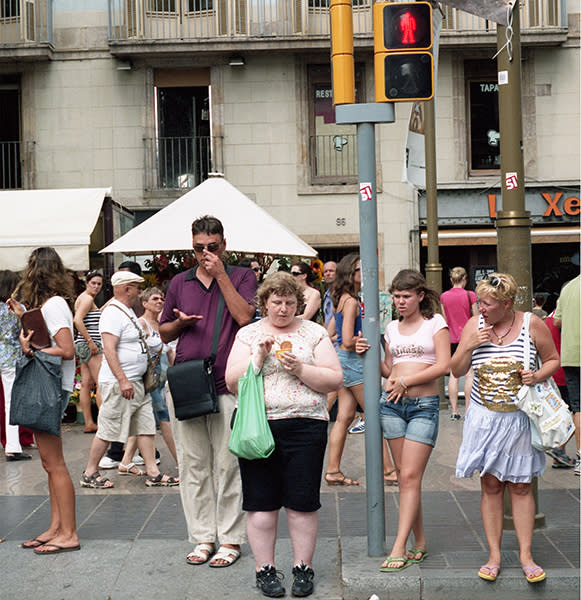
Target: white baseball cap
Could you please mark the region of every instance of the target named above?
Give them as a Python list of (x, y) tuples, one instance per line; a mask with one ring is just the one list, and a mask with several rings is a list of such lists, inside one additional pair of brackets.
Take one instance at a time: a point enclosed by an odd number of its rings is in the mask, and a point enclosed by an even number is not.
[(133, 283), (142, 283), (145, 281), (144, 278), (129, 271), (117, 271), (112, 275), (111, 280), (111, 284), (113, 287), (126, 284)]

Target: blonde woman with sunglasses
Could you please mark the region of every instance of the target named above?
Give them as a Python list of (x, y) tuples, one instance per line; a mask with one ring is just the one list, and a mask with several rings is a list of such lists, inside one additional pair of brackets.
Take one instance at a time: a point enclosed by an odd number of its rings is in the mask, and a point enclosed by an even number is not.
[[(550, 377), (559, 368), (559, 357), (549, 330), (542, 320), (530, 314), (530, 364), (524, 364), (526, 332), (526, 314), (513, 308), (518, 289), (512, 276), (501, 273), (493, 273), (480, 282), (475, 290), (478, 298), (480, 316), (473, 316), (465, 326), (457, 349), (451, 361), (452, 374), (457, 377), (465, 375), (472, 366), (474, 373), (474, 381), (463, 431), (463, 439), (456, 465), (456, 477), (470, 477), (479, 470), (481, 486), (481, 514), (489, 549), (488, 561), (478, 570), (478, 577), (488, 581), (495, 581), (500, 573), (505, 487), (510, 495), (515, 528), (520, 550), (520, 561), (525, 577), (530, 584), (546, 579), (545, 571), (532, 559), (531, 548), (535, 510), (535, 504), (532, 492), (532, 478), (543, 474), (546, 462), (544, 453), (533, 448), (528, 417), (514, 405), (518, 391), (523, 384), (532, 385)], [(537, 354), (543, 365), (537, 370), (535, 366)]]

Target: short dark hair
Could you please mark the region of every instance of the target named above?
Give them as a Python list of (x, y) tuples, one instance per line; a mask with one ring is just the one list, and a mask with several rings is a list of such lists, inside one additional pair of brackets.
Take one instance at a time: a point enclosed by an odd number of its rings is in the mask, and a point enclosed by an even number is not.
[(193, 221), (191, 228), (192, 236), (202, 233), (209, 235), (213, 235), (217, 234), (224, 238), (224, 230), (221, 221), (215, 217), (209, 215), (205, 215)]
[(8, 270), (0, 270), (0, 302), (6, 302), (12, 295), (20, 279), (19, 275), (15, 272)]
[(251, 268), (251, 264), (254, 262), (260, 264), (257, 258), (253, 257), (244, 257), (239, 261), (238, 266), (247, 268)]
[(118, 270), (126, 269), (128, 270), (136, 275), (140, 276), (142, 275), (142, 271), (141, 267), (137, 262), (131, 261), (124, 261), (119, 265)]

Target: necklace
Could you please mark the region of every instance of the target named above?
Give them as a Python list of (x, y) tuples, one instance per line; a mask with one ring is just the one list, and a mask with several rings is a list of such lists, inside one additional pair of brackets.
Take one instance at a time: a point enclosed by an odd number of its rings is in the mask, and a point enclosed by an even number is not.
[(512, 311), (513, 313), (512, 321), (510, 326), (508, 330), (503, 334), (499, 336), (496, 332), (493, 325), (492, 330), (493, 332), (497, 338), (498, 342), (498, 345), (502, 345), (504, 339), (510, 332), (511, 331), (515, 321), (515, 317), (516, 315), (515, 311)]

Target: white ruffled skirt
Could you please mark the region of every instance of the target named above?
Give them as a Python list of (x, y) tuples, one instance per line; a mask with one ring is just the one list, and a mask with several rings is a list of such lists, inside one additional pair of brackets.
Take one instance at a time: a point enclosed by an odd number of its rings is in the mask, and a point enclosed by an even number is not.
[(471, 402), (465, 418), (462, 443), (460, 448), (456, 466), (456, 477), (462, 478), (471, 477), (475, 471), (479, 471), (481, 477), (488, 472), (501, 481), (509, 481), (515, 483), (529, 483), (534, 476), (538, 477), (544, 473), (546, 461), (545, 453), (532, 447), (529, 418), (520, 410), (512, 412), (493, 412), (475, 402)]

